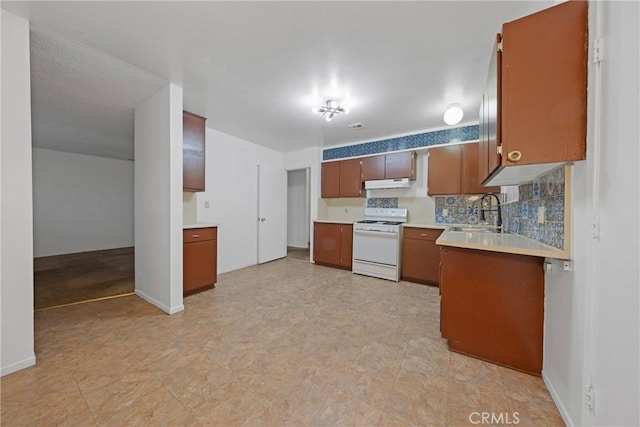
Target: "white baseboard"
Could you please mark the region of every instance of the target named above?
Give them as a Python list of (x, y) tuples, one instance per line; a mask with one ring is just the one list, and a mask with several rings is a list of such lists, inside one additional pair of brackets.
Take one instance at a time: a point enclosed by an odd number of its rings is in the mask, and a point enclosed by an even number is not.
[(0, 376), (2, 376), (24, 369), (31, 366), (35, 365), (36, 361), (35, 354), (30, 357), (21, 361), (16, 362), (9, 365), (0, 367)]
[(552, 382), (543, 369), (542, 374), (542, 379), (550, 393), (553, 400), (556, 405), (563, 420), (566, 425), (572, 427), (576, 425), (573, 421), (571, 417), (554, 387)]
[(159, 308), (166, 313), (171, 315), (184, 310), (184, 305), (182, 304), (178, 306), (174, 307), (169, 307), (150, 296), (146, 294), (138, 289), (135, 289), (135, 294), (146, 301)]

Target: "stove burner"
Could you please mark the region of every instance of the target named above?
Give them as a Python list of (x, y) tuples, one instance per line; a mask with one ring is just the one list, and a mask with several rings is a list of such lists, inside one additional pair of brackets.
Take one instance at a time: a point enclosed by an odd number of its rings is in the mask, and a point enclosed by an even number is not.
[(383, 224), (388, 225), (401, 225), (402, 223), (403, 222), (393, 221), (385, 221), (387, 222), (382, 222)]
[(372, 224), (377, 223), (380, 221), (372, 220), (360, 220), (362, 221), (358, 221), (358, 223), (367, 224)]

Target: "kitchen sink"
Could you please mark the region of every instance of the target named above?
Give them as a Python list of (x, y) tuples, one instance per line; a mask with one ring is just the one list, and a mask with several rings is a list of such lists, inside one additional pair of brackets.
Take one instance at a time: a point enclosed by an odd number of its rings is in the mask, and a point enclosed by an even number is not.
[(484, 227), (462, 226), (455, 226), (450, 228), (450, 231), (463, 232), (467, 232), (490, 233), (499, 233), (500, 231), (499, 229), (490, 227)]

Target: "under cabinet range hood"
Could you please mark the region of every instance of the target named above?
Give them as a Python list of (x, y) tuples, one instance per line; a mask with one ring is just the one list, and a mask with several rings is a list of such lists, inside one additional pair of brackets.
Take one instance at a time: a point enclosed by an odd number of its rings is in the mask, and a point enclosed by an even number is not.
[(391, 179), (375, 180), (371, 180), (365, 181), (365, 189), (369, 190), (374, 189), (382, 189), (405, 188), (410, 188), (410, 183), (409, 178), (400, 178), (398, 179)]

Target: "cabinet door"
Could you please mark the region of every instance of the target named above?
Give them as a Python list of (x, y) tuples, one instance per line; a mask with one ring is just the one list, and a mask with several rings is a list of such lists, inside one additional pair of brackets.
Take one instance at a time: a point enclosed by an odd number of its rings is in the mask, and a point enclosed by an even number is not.
[(339, 193), (340, 197), (360, 197), (363, 192), (363, 187), (361, 175), (361, 170), (360, 159), (351, 159), (340, 161), (340, 170), (339, 174), (340, 178), (339, 183)]
[(385, 178), (389, 179), (406, 178), (415, 179), (415, 162), (416, 152), (401, 152), (399, 153), (387, 154), (385, 157)]
[(499, 47), (501, 40), (501, 35), (498, 33), (492, 54), (486, 87), (485, 100), (485, 116), (486, 138), (484, 158), (485, 164), (480, 172), (481, 181), (485, 181), (502, 163), (502, 155), (498, 153), (498, 147), (501, 146), (501, 117), (502, 53)]
[(479, 154), (480, 147), (478, 143), (469, 143), (461, 145), (461, 194), (482, 194), (490, 192), (500, 192), (500, 187), (486, 187), (481, 184), (479, 173)]
[(435, 242), (443, 230), (434, 230), (411, 228), (405, 228), (404, 233), (402, 251), (402, 275), (403, 279), (420, 283), (431, 284), (437, 284), (439, 280), (440, 248), (435, 244)]
[(314, 225), (314, 261), (319, 264), (323, 264), (339, 266), (340, 264), (340, 256), (341, 228), (340, 224), (316, 223)]
[(503, 165), (517, 165), (538, 164), (585, 159), (586, 152), (587, 38), (587, 15), (588, 1), (568, 1), (503, 25), (502, 42), (502, 96), (501, 100)]
[(453, 145), (451, 146), (434, 147), (429, 149), (428, 164), (428, 195), (439, 195), (460, 194), (461, 190), (461, 152), (460, 145)]
[(217, 265), (217, 240), (198, 241), (197, 242), (187, 243), (183, 244), (183, 291), (185, 295), (207, 287), (213, 287), (216, 281)]
[(340, 256), (340, 266), (347, 268), (351, 271), (352, 265), (352, 259), (353, 237), (353, 225), (341, 225)]
[(340, 162), (327, 162), (321, 164), (321, 198), (331, 198), (340, 197)]
[(385, 156), (384, 155), (380, 156), (376, 156), (366, 157), (361, 159), (361, 169), (362, 181), (372, 180), (376, 180), (385, 179)]
[(186, 191), (205, 191), (205, 139), (206, 119), (191, 113), (185, 111), (183, 114), (183, 189)]

